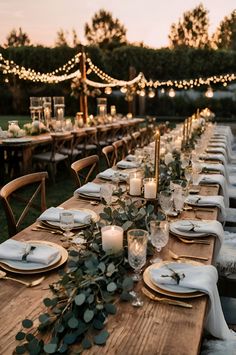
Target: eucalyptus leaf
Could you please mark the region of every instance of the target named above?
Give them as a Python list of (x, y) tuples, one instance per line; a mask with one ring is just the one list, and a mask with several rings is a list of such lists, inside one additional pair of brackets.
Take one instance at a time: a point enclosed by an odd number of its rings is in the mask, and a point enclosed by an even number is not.
[(86, 311), (84, 313), (83, 318), (86, 323), (88, 323), (93, 319), (94, 315), (94, 311), (90, 310), (91, 309), (86, 309)]
[(67, 352), (68, 348), (68, 345), (66, 344), (61, 344), (58, 350), (60, 352), (58, 353), (63, 353)]
[(100, 334), (94, 337), (94, 343), (97, 345), (105, 345), (107, 340), (109, 336), (109, 333), (105, 330), (103, 330)]
[(114, 315), (114, 313), (115, 315), (117, 310), (115, 305), (111, 303), (107, 303), (106, 305), (105, 303), (105, 308), (107, 312), (107, 313), (112, 314)]
[(85, 302), (86, 298), (85, 294), (83, 293), (81, 293), (75, 297), (75, 301), (76, 305), (80, 306), (81, 305)]
[(123, 280), (122, 285), (123, 290), (127, 291), (131, 291), (133, 288), (134, 283), (132, 278), (131, 277), (127, 277)]
[(97, 319), (94, 319), (93, 322), (93, 327), (98, 330), (102, 330), (104, 328), (104, 324), (101, 320)]
[(28, 329), (32, 327), (33, 325), (33, 324), (32, 320), (28, 319), (26, 319), (22, 321), (22, 325), (23, 327)]
[(90, 349), (92, 347), (92, 343), (88, 338), (84, 338), (82, 342), (83, 349)]
[(47, 344), (45, 344), (44, 347), (44, 351), (49, 354), (52, 354), (56, 352), (57, 348), (57, 344), (49, 343)]
[(23, 345), (19, 346), (17, 346), (15, 350), (16, 352), (16, 354), (22, 354), (26, 353), (27, 350), (25, 346)]
[(15, 337), (16, 340), (20, 341), (24, 339), (25, 339), (26, 334), (23, 332), (18, 332)]
[(107, 291), (110, 292), (114, 292), (117, 288), (117, 287), (116, 283), (112, 282), (108, 284), (107, 287)]
[(26, 340), (29, 342), (35, 338), (35, 336), (33, 334), (29, 333), (30, 334), (26, 334)]
[(98, 265), (98, 270), (99, 268), (102, 272), (103, 274), (105, 272), (106, 268), (106, 266), (104, 262), (100, 262)]
[(41, 314), (39, 317), (39, 319), (40, 323), (44, 323), (43, 324), (48, 322), (50, 319), (50, 318), (49, 314)]
[(122, 229), (125, 231), (132, 227), (133, 223), (132, 221), (127, 221), (122, 225)]
[(68, 322), (68, 326), (73, 329), (78, 327), (79, 322), (78, 321), (75, 317), (71, 317), (73, 318), (70, 318)]
[(75, 333), (67, 333), (64, 338), (64, 343), (69, 345), (73, 344), (76, 340), (77, 338), (77, 334)]
[(43, 302), (46, 307), (50, 307), (52, 304), (52, 302), (50, 298), (45, 298), (43, 301)]

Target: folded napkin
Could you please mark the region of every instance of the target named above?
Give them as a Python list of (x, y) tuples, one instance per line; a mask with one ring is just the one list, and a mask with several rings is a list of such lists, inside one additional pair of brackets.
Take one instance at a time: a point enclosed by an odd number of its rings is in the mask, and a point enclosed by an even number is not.
[(205, 160), (212, 160), (221, 161), (226, 167), (227, 163), (227, 162), (223, 154), (201, 154), (200, 157), (200, 159)]
[(125, 169), (136, 168), (140, 167), (140, 164), (137, 162), (132, 162), (124, 160), (122, 160), (118, 162), (117, 165), (118, 168)]
[(203, 162), (204, 163), (200, 163), (201, 167), (206, 170), (219, 172), (223, 175), (226, 176), (226, 171), (224, 165), (219, 163), (215, 163)]
[[(40, 245), (35, 245), (36, 247), (32, 250), (30, 250), (31, 245), (28, 243), (18, 241), (11, 239), (9, 239), (1, 244), (0, 245), (0, 259), (6, 259), (19, 261), (24, 260), (28, 262), (37, 263), (48, 265), (59, 255), (59, 250), (51, 246), (44, 244)], [(32, 242), (32, 246), (34, 246), (33, 244)]]
[(175, 234), (178, 230), (181, 237), (181, 232), (187, 233), (189, 237), (194, 238), (194, 234), (197, 233), (203, 233), (207, 235), (212, 235), (216, 237), (213, 259), (214, 263), (220, 251), (222, 244), (224, 240), (224, 231), (221, 223), (217, 221), (211, 220), (200, 221), (192, 220), (178, 220), (180, 221), (172, 222), (170, 225), (170, 230), (174, 229)]
[(224, 155), (225, 159), (228, 159), (227, 153), (225, 149), (226, 148), (220, 147), (207, 147), (206, 150), (206, 152), (212, 154), (210, 153), (216, 154), (214, 153), (219, 154), (217, 153)]
[(135, 155), (130, 154), (126, 156), (126, 160), (131, 162), (136, 160), (136, 159)]
[(225, 207), (229, 207), (229, 198), (228, 193), (226, 180), (224, 176), (220, 174), (200, 174), (199, 177), (199, 184), (218, 184), (220, 187), (220, 194), (223, 195), (224, 199)]
[(128, 179), (129, 175), (129, 174), (119, 172), (118, 170), (115, 170), (111, 168), (110, 168), (106, 170), (102, 172), (101, 172), (96, 176), (99, 178), (105, 179), (107, 180), (111, 180), (115, 177), (117, 176), (118, 177), (120, 181), (126, 181)]
[(81, 194), (92, 197), (101, 197), (101, 186), (102, 185), (91, 182), (88, 182), (88, 183), (77, 189), (74, 193), (75, 195), (80, 194)]
[(74, 222), (84, 224), (89, 224), (91, 220), (91, 216), (90, 213), (84, 211), (76, 210), (66, 210), (59, 208), (51, 207), (45, 211), (39, 216), (38, 220), (43, 221), (55, 222), (59, 222), (60, 220), (60, 213), (63, 212), (69, 212), (73, 214), (74, 216)]
[(171, 285), (175, 284), (178, 288), (182, 287), (200, 291), (207, 294), (209, 297), (210, 302), (207, 317), (206, 315), (205, 327), (208, 332), (215, 337), (221, 339), (231, 339), (235, 337), (235, 333), (231, 331), (226, 324), (222, 310), (217, 287), (218, 274), (215, 267), (211, 265), (194, 266), (189, 264), (179, 263), (171, 263), (167, 265), (180, 275), (184, 274), (184, 278), (181, 278), (178, 286), (176, 285), (176, 281), (170, 277), (162, 277), (162, 275), (167, 275), (171, 276), (173, 272), (165, 264), (160, 268), (154, 268), (150, 270), (150, 275), (152, 282), (158, 285), (162, 284)]
[(212, 196), (192, 195), (188, 195), (185, 201), (185, 203), (194, 205), (205, 206), (215, 206), (219, 208), (220, 212), (219, 220), (224, 221), (226, 216), (225, 209), (224, 199), (223, 196)]

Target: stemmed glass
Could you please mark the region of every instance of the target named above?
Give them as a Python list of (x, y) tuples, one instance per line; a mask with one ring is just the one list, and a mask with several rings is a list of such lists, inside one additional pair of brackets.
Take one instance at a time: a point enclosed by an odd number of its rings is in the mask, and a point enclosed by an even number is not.
[(60, 228), (64, 231), (63, 234), (64, 236), (68, 238), (73, 236), (74, 234), (70, 231), (73, 229), (74, 225), (74, 217), (73, 213), (65, 211), (60, 213)]
[(173, 207), (173, 196), (171, 191), (167, 190), (164, 190), (159, 193), (159, 201), (161, 208), (163, 211), (167, 219), (169, 213), (172, 211)]
[(174, 204), (176, 212), (179, 213), (183, 211), (184, 204), (186, 197), (186, 191), (182, 189), (177, 191), (176, 192), (174, 195)]
[[(136, 281), (142, 280), (140, 275), (142, 267), (144, 266), (146, 262), (147, 246), (148, 236), (148, 232), (144, 230), (140, 229), (132, 229), (134, 230), (129, 230), (127, 233), (128, 245), (128, 260), (130, 265), (134, 270), (133, 280)], [(143, 306), (143, 301), (139, 298), (135, 291), (130, 294), (134, 297), (132, 304), (134, 306)]]
[[(169, 225), (168, 221), (160, 221), (152, 220), (154, 221), (150, 221), (150, 232), (151, 242), (154, 247), (155, 247), (157, 252), (160, 253), (161, 249), (166, 245), (169, 239)], [(150, 260), (151, 263), (155, 263), (160, 261), (163, 260), (159, 257)]]
[(101, 192), (101, 197), (104, 199), (108, 206), (110, 206), (112, 202), (112, 198), (113, 192), (115, 188), (115, 186), (111, 184), (107, 183), (106, 184), (102, 184), (101, 187), (100, 194)]
[(187, 183), (186, 189), (188, 192), (190, 183), (192, 176), (192, 170), (191, 166), (187, 166), (184, 171), (185, 179), (186, 177)]

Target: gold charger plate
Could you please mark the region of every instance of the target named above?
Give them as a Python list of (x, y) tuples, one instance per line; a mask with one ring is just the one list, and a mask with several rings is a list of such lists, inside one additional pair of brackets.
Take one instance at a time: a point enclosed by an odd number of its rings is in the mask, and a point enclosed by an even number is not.
[(3, 263), (4, 262), (0, 262), (0, 267), (7, 271), (15, 273), (24, 274), (32, 274), (43, 273), (57, 268), (64, 264), (67, 260), (68, 258), (68, 253), (66, 249), (59, 245), (55, 243), (47, 241), (37, 240), (34, 240), (30, 241), (26, 241), (29, 243), (46, 244), (50, 246), (52, 246), (56, 248), (60, 251), (61, 257), (59, 261), (51, 265), (43, 267), (39, 269), (29, 270), (19, 270)]
[[(172, 292), (157, 286), (157, 285), (152, 282), (149, 273), (150, 269), (163, 266), (163, 265), (172, 263), (174, 262), (168, 261), (164, 261), (157, 263), (153, 264), (146, 268), (143, 274), (143, 280), (146, 285), (153, 290), (161, 294), (177, 298), (194, 298), (203, 296), (205, 294), (199, 291), (195, 291), (187, 293)], [(202, 263), (193, 261), (185, 260), (181, 260), (181, 263), (189, 263), (193, 265), (203, 265)]]

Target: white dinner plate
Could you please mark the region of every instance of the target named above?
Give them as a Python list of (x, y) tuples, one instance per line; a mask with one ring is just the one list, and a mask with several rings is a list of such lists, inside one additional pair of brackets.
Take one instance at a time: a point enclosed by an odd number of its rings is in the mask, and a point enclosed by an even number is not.
[(28, 143), (32, 142), (32, 139), (30, 138), (22, 138), (18, 137), (20, 138), (15, 138), (3, 139), (2, 142), (8, 144), (13, 144), (11, 143), (17, 144)]
[[(47, 267), (49, 267), (57, 263), (61, 258), (61, 253), (60, 253), (48, 264), (37, 263), (31, 262), (21, 262), (23, 261), (4, 259), (0, 259), (0, 263), (3, 264), (4, 264), (12, 268), (22, 271), (27, 271), (43, 269)], [(40, 245), (41, 249), (42, 247), (46, 249), (50, 248), (53, 249), (58, 249), (53, 246), (48, 244), (47, 243), (46, 241), (44, 245), (41, 240), (40, 243), (36, 241), (32, 241), (31, 243), (30, 241), (30, 245), (35, 246)]]

